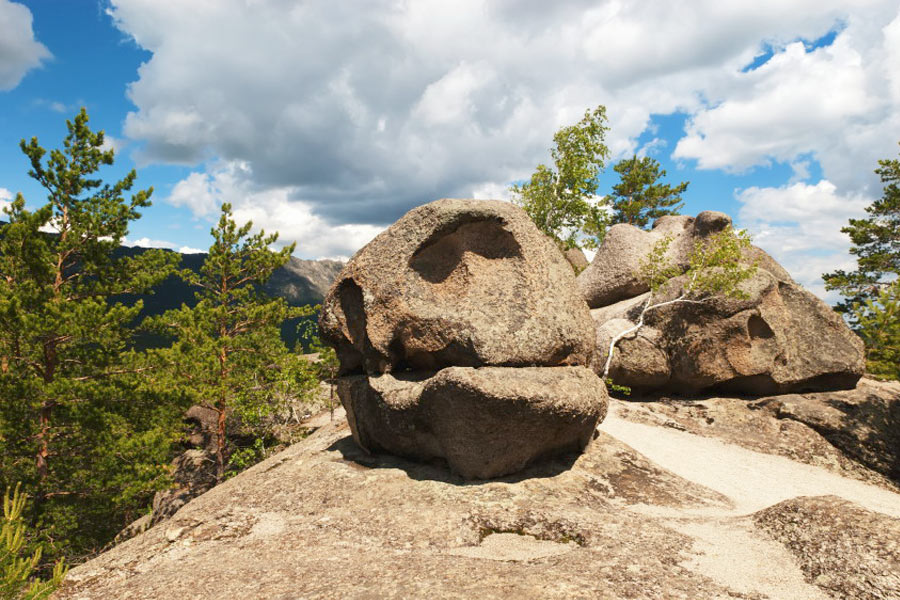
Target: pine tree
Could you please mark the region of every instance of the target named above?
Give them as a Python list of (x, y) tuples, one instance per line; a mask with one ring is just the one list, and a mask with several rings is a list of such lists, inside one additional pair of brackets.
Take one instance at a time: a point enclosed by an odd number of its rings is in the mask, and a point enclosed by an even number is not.
[(864, 341), (867, 352), (867, 371), (875, 375), (890, 379), (900, 379), (900, 281), (896, 281), (887, 287), (881, 290), (876, 298), (870, 298), (855, 305), (852, 313), (857, 325), (857, 331)]
[(620, 176), (620, 182), (613, 187), (611, 193), (607, 198), (613, 213), (610, 223), (626, 223), (646, 229), (657, 217), (677, 214), (683, 205), (681, 196), (689, 186), (688, 182), (683, 182), (675, 186), (659, 183), (660, 179), (666, 176), (666, 171), (661, 169), (658, 161), (649, 157), (638, 158), (635, 154), (631, 159), (622, 160), (613, 167)]
[(233, 218), (231, 206), (225, 203), (217, 227), (211, 230), (214, 241), (204, 262), (198, 273), (183, 269), (179, 275), (197, 290), (197, 304), (192, 308), (184, 306), (147, 321), (147, 327), (175, 339), (172, 346), (154, 352), (176, 385), (184, 385), (195, 403), (214, 409), (218, 416), (216, 456), (216, 474), (220, 482), (225, 476), (228, 459), (228, 416), (233, 415), (245, 423), (257, 421), (273, 411), (272, 398), (275, 387), (291, 377), (297, 357), (288, 351), (280, 337), (279, 328), (286, 319), (307, 316), (313, 312), (310, 307), (292, 308), (282, 299), (268, 299), (260, 288), (275, 270), (288, 261), (294, 244), (275, 252), (268, 247), (276, 242), (278, 235), (250, 234), (252, 222), (238, 227)]
[(900, 275), (900, 159), (878, 160), (879, 166), (875, 171), (883, 185), (883, 195), (865, 209), (869, 217), (851, 220), (841, 231), (849, 235), (852, 245), (850, 252), (857, 257), (857, 268), (853, 271), (840, 270), (822, 275), (827, 289), (839, 291), (844, 298), (835, 308), (844, 314), (851, 326), (866, 342), (867, 366), (871, 373), (892, 378), (900, 378), (900, 330), (896, 324), (900, 299), (897, 282)]
[(822, 275), (827, 289), (839, 291), (845, 299), (836, 306), (839, 311), (846, 313), (853, 319), (853, 306), (874, 299), (900, 275), (900, 159), (879, 160), (879, 167), (875, 171), (884, 186), (882, 196), (865, 209), (869, 216), (862, 219), (850, 219), (848, 225), (840, 230), (849, 235), (852, 245), (850, 252), (857, 257), (857, 268), (853, 271), (840, 270)]
[(0, 600), (41, 600), (49, 597), (61, 582), (67, 570), (63, 562), (59, 560), (54, 567), (50, 578), (45, 582), (33, 576), (41, 560), (42, 548), (39, 544), (36, 549), (29, 551), (27, 529), (23, 516), (28, 496), (21, 492), (21, 486), (17, 483), (11, 494), (8, 487), (3, 498), (3, 513), (0, 522)]
[(113, 164), (114, 150), (104, 150), (104, 133), (91, 131), (84, 108), (68, 126), (63, 148), (52, 150), (45, 164), (45, 151), (35, 138), (20, 145), (32, 165), (29, 174), (48, 191), (48, 203), (30, 212), (21, 193), (5, 211), (9, 222), (0, 229), (0, 428), (0, 485), (21, 481), (35, 492), (28, 517), (52, 543), (49, 554), (83, 555), (97, 550), (147, 501), (147, 495), (164, 476), (168, 440), (158, 427), (174, 413), (169, 406), (139, 392), (135, 387), (133, 355), (129, 350), (134, 323), (142, 304), (127, 306), (112, 300), (115, 295), (142, 293), (171, 273), (178, 255), (152, 251), (135, 258), (115, 258), (113, 253), (128, 232), (128, 226), (150, 202), (151, 189), (139, 191), (126, 200), (137, 176), (133, 170), (112, 186), (94, 176), (101, 166)]

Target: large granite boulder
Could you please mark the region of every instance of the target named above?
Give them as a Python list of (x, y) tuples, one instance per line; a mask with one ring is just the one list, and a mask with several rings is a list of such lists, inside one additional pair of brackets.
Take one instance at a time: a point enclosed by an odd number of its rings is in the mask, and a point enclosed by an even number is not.
[(497, 201), (444, 199), (415, 208), (358, 252), (345, 267), (325, 299), (320, 324), (323, 339), (336, 348), (343, 373), (383, 373), (407, 369), (435, 371), (447, 366), (557, 366), (587, 364), (593, 351), (592, 325), (588, 309), (576, 291), (572, 269), (552, 241), (541, 233), (522, 210), (507, 202)]
[[(666, 237), (672, 238), (664, 259), (686, 271), (695, 244), (731, 226), (731, 219), (724, 212), (704, 211), (694, 217), (678, 215), (657, 218), (651, 231), (646, 231), (628, 224), (617, 224), (610, 228), (590, 265), (577, 278), (578, 289), (591, 309), (599, 308), (649, 291), (649, 286), (638, 277), (641, 262), (656, 244)], [(758, 247), (752, 246), (747, 252), (747, 258), (769, 272), (780, 281), (792, 282), (790, 275), (773, 259)]]
[[(746, 297), (741, 299), (713, 296), (701, 302), (677, 303), (646, 312), (643, 328), (619, 341), (609, 371), (616, 383), (643, 390), (662, 390), (684, 394), (712, 388), (753, 395), (852, 388), (865, 371), (863, 343), (828, 305), (792, 281), (787, 273), (760, 249), (750, 248), (745, 258), (758, 266), (753, 276), (740, 285)], [(685, 268), (694, 243), (730, 224), (730, 219), (720, 213), (705, 212), (694, 219), (687, 217), (666, 217), (650, 233), (625, 224), (613, 227), (591, 266), (578, 279), (580, 288), (593, 308), (597, 349), (594, 365), (598, 372), (604, 367), (611, 339), (634, 326), (647, 302), (655, 304), (676, 298), (683, 292), (683, 279), (676, 278), (662, 291), (652, 296), (629, 269), (636, 267), (658, 239), (675, 231), (667, 259)], [(619, 262), (617, 251), (625, 253)]]
[(468, 479), (493, 477), (516, 472), (538, 457), (583, 450), (591, 440), (597, 423), (606, 414), (606, 388), (596, 375), (585, 367), (516, 368), (500, 367), (447, 367), (436, 374), (410, 373), (372, 377), (362, 375), (339, 378), (338, 390), (353, 434), (360, 446), (371, 452), (382, 451), (418, 459), (444, 457), (453, 471)]
[(323, 338), (336, 347), (341, 366), (338, 388), (356, 442), (367, 451), (390, 453), (422, 460), (444, 458), (455, 472), (467, 478), (491, 478), (516, 472), (535, 459), (584, 449), (606, 409), (607, 396), (604, 384), (588, 368), (593, 352), (594, 329), (589, 310), (576, 291), (573, 270), (553, 243), (541, 233), (521, 209), (506, 202), (443, 199), (412, 210), (351, 258), (325, 300), (320, 322)]

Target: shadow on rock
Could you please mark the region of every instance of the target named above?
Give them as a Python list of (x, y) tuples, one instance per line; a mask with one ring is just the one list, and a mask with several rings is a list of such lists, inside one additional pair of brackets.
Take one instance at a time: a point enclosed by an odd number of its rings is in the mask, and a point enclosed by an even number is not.
[(384, 453), (368, 453), (355, 443), (352, 436), (348, 435), (329, 446), (326, 450), (340, 452), (342, 460), (360, 469), (398, 469), (403, 471), (412, 479), (420, 481), (437, 481), (459, 486), (476, 486), (494, 482), (517, 483), (525, 480), (555, 477), (571, 469), (581, 454), (574, 452), (538, 459), (523, 470), (511, 475), (496, 478), (467, 480), (453, 473), (444, 459), (436, 458), (426, 462), (419, 462)]

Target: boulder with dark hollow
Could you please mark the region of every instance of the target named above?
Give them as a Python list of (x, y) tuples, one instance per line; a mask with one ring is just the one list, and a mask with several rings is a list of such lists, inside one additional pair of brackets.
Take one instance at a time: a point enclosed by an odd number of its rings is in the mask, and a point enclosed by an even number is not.
[(385, 374), (375, 377), (361, 375), (339, 378), (338, 389), (354, 438), (360, 446), (371, 452), (384, 452), (419, 460), (445, 458), (452, 471), (467, 479), (485, 479), (514, 473), (538, 458), (583, 450), (591, 440), (597, 423), (605, 416), (607, 405), (606, 387), (589, 369), (582, 367), (481, 368), (447, 367), (436, 374), (426, 373)]
[(588, 364), (593, 350), (593, 328), (587, 307), (576, 291), (571, 267), (550, 239), (543, 235), (522, 210), (508, 202), (444, 199), (415, 208), (359, 251), (346, 265), (324, 301), (320, 325), (323, 339), (336, 348), (343, 373), (376, 374), (406, 370), (437, 370), (449, 366), (558, 366)]
[(453, 471), (467, 479), (496, 477), (514, 473), (539, 458), (584, 450), (606, 410), (606, 387), (588, 367), (593, 353), (594, 326), (587, 306), (576, 291), (574, 272), (552, 241), (540, 232), (520, 208), (501, 201), (440, 200), (412, 210), (356, 254), (345, 267), (324, 302), (320, 323), (323, 338), (336, 347), (341, 366), (338, 388), (356, 443), (370, 452), (385, 452), (419, 460), (445, 459)]
[[(701, 302), (678, 303), (646, 312), (643, 328), (618, 342), (609, 373), (616, 383), (638, 389), (688, 393), (711, 389), (754, 395), (853, 388), (864, 372), (864, 345), (836, 312), (815, 296), (794, 283), (784, 269), (760, 249), (751, 247), (744, 258), (758, 268), (752, 277), (740, 285), (747, 298), (708, 297)], [(644, 306), (674, 299), (683, 292), (683, 281), (676, 277), (665, 290), (652, 296), (636, 275), (637, 267), (658, 240), (667, 235), (673, 236), (667, 259), (686, 269), (694, 243), (730, 224), (730, 219), (721, 213), (703, 212), (695, 219), (688, 217), (664, 217), (650, 233), (628, 225), (616, 225), (610, 231), (590, 268), (578, 278), (580, 288), (591, 307), (596, 329), (597, 353), (594, 364), (599, 373), (605, 363), (611, 339), (635, 325)]]

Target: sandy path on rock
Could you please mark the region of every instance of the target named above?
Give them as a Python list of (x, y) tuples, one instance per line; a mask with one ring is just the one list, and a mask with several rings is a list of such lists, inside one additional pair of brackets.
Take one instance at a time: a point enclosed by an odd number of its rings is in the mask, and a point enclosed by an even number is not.
[[(611, 403), (610, 413), (598, 428), (633, 448), (660, 466), (686, 479), (714, 490), (728, 497), (735, 504), (732, 511), (717, 511), (722, 515), (742, 515), (755, 512), (791, 498), (802, 496), (836, 495), (869, 509), (900, 519), (900, 494), (839, 475), (783, 457), (753, 451), (712, 438), (704, 437), (670, 428), (634, 423), (618, 416), (615, 403)], [(700, 509), (696, 514), (711, 515), (710, 509)]]
[(900, 495), (779, 456), (760, 453), (714, 439), (664, 427), (634, 423), (621, 418), (613, 400), (609, 414), (598, 428), (627, 444), (653, 462), (683, 478), (716, 491), (728, 497), (734, 505), (731, 510), (711, 507), (677, 508), (634, 506), (632, 510), (659, 517), (670, 527), (694, 539), (693, 556), (682, 565), (738, 592), (782, 600), (827, 600), (828, 596), (819, 588), (807, 583), (802, 572), (786, 548), (755, 529), (747, 515), (797, 496), (836, 495), (872, 510), (900, 518)]

